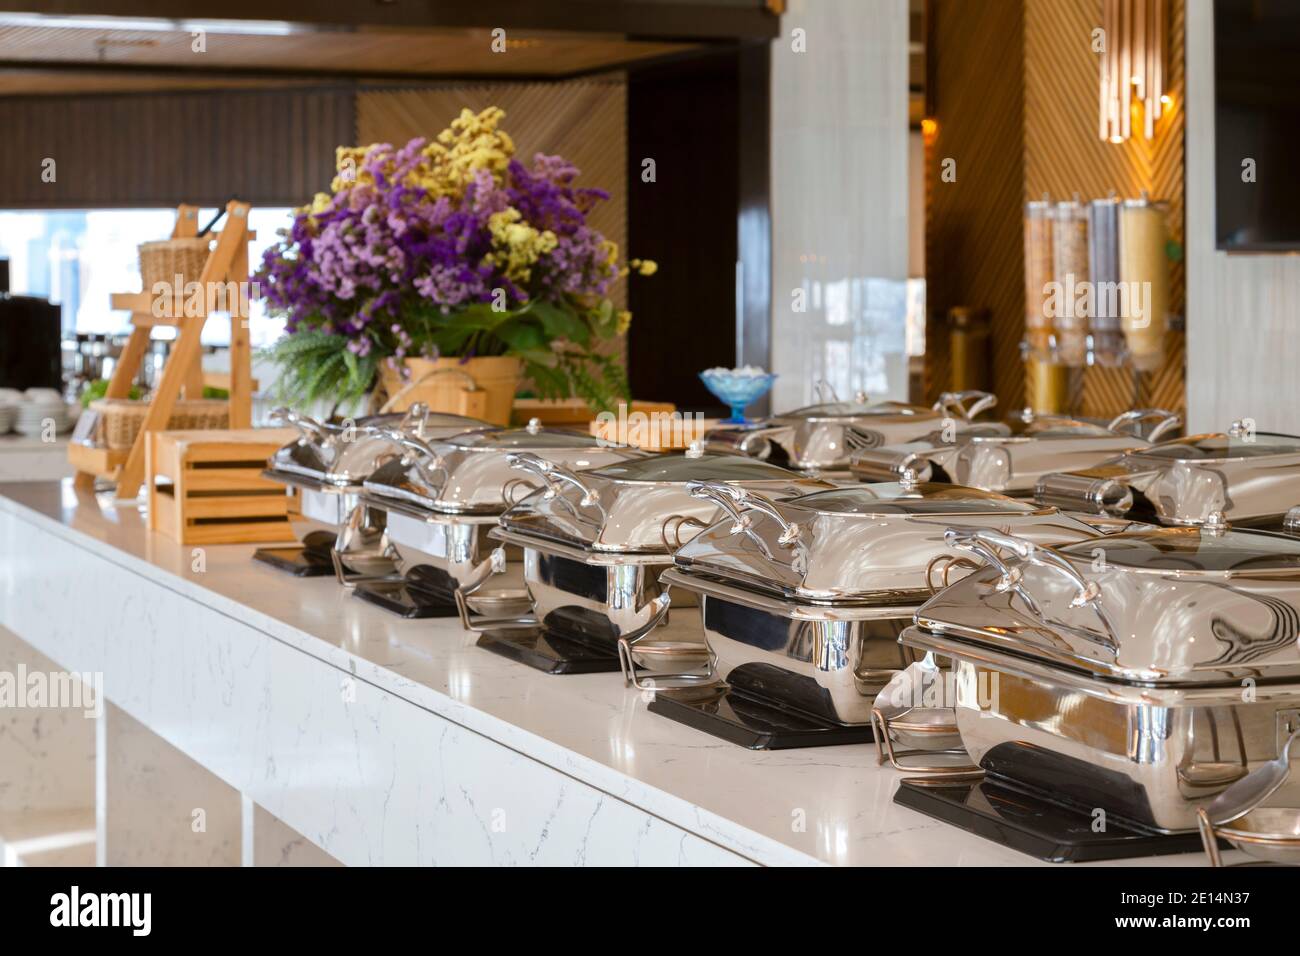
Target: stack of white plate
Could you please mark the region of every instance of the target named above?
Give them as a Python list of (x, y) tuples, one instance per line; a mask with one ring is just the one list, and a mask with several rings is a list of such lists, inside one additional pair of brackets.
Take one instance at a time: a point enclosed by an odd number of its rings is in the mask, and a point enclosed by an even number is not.
[(66, 432), (72, 423), (68, 406), (59, 392), (53, 389), (32, 388), (24, 392), (24, 400), (16, 405), (13, 426), (19, 433), (29, 436), (40, 436), (45, 433), (47, 420), (52, 422), (55, 434)]
[(0, 388), (0, 435), (8, 434), (12, 429), (16, 416), (17, 406), (26, 400), (23, 391), (10, 388)]

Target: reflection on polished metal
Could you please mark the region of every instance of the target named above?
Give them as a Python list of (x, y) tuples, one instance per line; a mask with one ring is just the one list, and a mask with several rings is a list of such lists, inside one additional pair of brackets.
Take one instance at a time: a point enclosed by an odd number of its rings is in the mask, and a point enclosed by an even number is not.
[(927, 654), (897, 673), (876, 697), (871, 714), (879, 764), (887, 762), (897, 770), (930, 776), (974, 778), (984, 775), (973, 763), (961, 744), (954, 707), (950, 706), (945, 692), (946, 676), (931, 654)]
[(828, 484), (752, 458), (701, 452), (697, 454), (660, 454), (579, 471), (520, 452), (510, 456), (513, 466), (534, 476), (545, 486), (506, 512), (493, 536), (523, 550), (523, 574), (538, 622), (549, 631), (608, 650), (612, 658), (621, 655), (627, 678), (640, 686), (653, 677), (655, 687), (689, 685), (709, 676), (712, 667), (698, 627), (698, 605), (691, 594), (674, 595), (670, 612), (659, 574), (672, 563), (672, 552), (718, 517), (717, 503), (691, 496), (691, 483), (708, 480), (736, 490), (787, 497), (832, 487)]
[(290, 409), (280, 408), (272, 412), (272, 421), (293, 426), (300, 430), (300, 438), (277, 451), (268, 464), (266, 476), (293, 485), (318, 491), (359, 490), (361, 482), (385, 462), (398, 455), (397, 442), (408, 439), (426, 441), (447, 437), (471, 429), (486, 427), (484, 422), (457, 415), (431, 412), (420, 402), (405, 412), (365, 417), (345, 424), (323, 424)]
[(854, 454), (851, 471), (862, 480), (895, 480), (906, 467), (924, 480), (945, 481), (1016, 496), (1032, 496), (1039, 479), (1048, 472), (1090, 467), (1115, 455), (1151, 445), (1182, 426), (1181, 417), (1156, 408), (1128, 411), (1105, 423), (1063, 416), (1036, 414), (1027, 410), (997, 425), (975, 425), (956, 436), (933, 433), (911, 442), (861, 451)]
[(364, 513), (359, 495), (364, 480), (383, 465), (399, 457), (405, 446), (485, 426), (483, 422), (457, 415), (430, 412), (425, 405), (416, 402), (407, 412), (361, 418), (354, 423), (324, 424), (284, 407), (272, 411), (272, 420), (299, 428), (300, 437), (277, 451), (269, 461), (263, 476), (297, 489), (303, 516), (335, 528), (338, 536), (331, 559), (337, 579), (350, 588), (361, 580), (375, 580), (392, 573), (392, 549), (384, 534), (384, 516)]
[(346, 520), (339, 529), (331, 555), (338, 583), (347, 588), (354, 588), (358, 583), (386, 578), (391, 575), (399, 557), (388, 536), (383, 513), (371, 511), (362, 501), (353, 506)]
[(1012, 528), (1029, 540), (1060, 543), (1095, 539), (1094, 529), (1072, 517), (999, 495), (957, 486), (920, 483), (849, 486), (780, 501), (725, 487), (695, 486), (692, 494), (718, 502), (726, 515), (676, 553), (675, 567), (662, 575), (675, 593), (692, 592), (700, 599), (705, 638), (717, 659), (718, 678), (725, 683), (740, 673), (761, 667), (767, 688), (785, 707), (837, 725), (870, 726), (875, 696), (912, 658), (896, 640), (919, 606), (933, 593), (931, 577), (936, 561), (961, 560), (944, 537), (953, 521), (991, 529)]
[[(954, 526), (952, 540), (990, 563), (926, 601), (901, 639), (908, 646), (954, 659), (958, 727), (966, 749), (982, 769), (1065, 805), (1104, 812), (1133, 825), (1157, 832), (1189, 832), (1197, 826), (1196, 808), (1278, 751), (1278, 730), (1300, 704), (1300, 543), (1290, 536), (1261, 531), (1167, 528), (1128, 532), (1054, 549), (1002, 532), (994, 534)], [(996, 694), (977, 692), (996, 678)]]
[(945, 392), (931, 408), (889, 401), (869, 405), (863, 395), (852, 402), (831, 401), (802, 408), (746, 426), (720, 427), (707, 432), (704, 441), (709, 450), (748, 455), (809, 473), (847, 472), (853, 451), (911, 441), (949, 426), (953, 434), (961, 434), (979, 415), (996, 404), (996, 397), (984, 391)]
[(1218, 837), (1228, 841), (1233, 847), (1262, 862), (1300, 865), (1300, 808), (1295, 806), (1271, 807), (1262, 806), (1288, 782), (1290, 774), (1290, 750), (1300, 732), (1298, 727), (1290, 733), (1275, 760), (1264, 763), (1230, 786), (1207, 806), (1198, 807), (1197, 817), (1203, 844), (1212, 866), (1219, 867), (1223, 865), (1218, 846)]
[(391, 435), (401, 454), (378, 469), (363, 483), (362, 502), (371, 509), (387, 514), (387, 541), (397, 547), (389, 577), (409, 579), (414, 574), (419, 576), (421, 590), (431, 601), (455, 608), (468, 630), (507, 625), (522, 626), (530, 623), (530, 603), (523, 579), (522, 553), (518, 547), (497, 548), (488, 538), (502, 513), (516, 500), (541, 487), (541, 482), (526, 481), (508, 461), (516, 452), (557, 467), (611, 464), (644, 455), (635, 449), (608, 445), (587, 434), (544, 427), (535, 419), (522, 429), (475, 429), (430, 442), (415, 436)]
[(1277, 527), (1300, 497), (1300, 436), (1247, 431), (1238, 424), (1228, 432), (1197, 435), (1131, 451), (1090, 468), (1046, 474), (1039, 480), (1035, 494), (1038, 501), (1074, 510), (1147, 519), (1169, 525), (1200, 525), (1215, 519), (1237, 525)]

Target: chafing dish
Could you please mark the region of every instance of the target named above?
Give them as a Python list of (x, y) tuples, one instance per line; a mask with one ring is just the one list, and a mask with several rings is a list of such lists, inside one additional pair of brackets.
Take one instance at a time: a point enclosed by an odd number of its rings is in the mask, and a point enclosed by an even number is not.
[(1249, 431), (1238, 422), (1228, 432), (1197, 435), (1132, 451), (1087, 469), (1046, 474), (1037, 482), (1036, 499), (1065, 508), (1115, 516), (1131, 516), (1169, 525), (1223, 524), (1277, 527), (1300, 495), (1300, 436)]
[(958, 727), (967, 752), (987, 774), (1062, 806), (1159, 834), (1194, 831), (1197, 807), (1276, 753), (1300, 706), (1300, 541), (1267, 531), (1165, 528), (1128, 532), (1054, 549), (1013, 534), (955, 526), (946, 534), (952, 544), (984, 559), (989, 565), (952, 584), (922, 606), (901, 639), (905, 645), (953, 659)]
[(880, 689), (909, 663), (909, 653), (897, 643), (899, 634), (956, 560), (966, 560), (945, 542), (945, 530), (956, 520), (991, 529), (1014, 529), (1031, 541), (1073, 542), (1097, 537), (1088, 525), (1053, 509), (974, 489), (942, 484), (879, 483), (848, 486), (779, 502), (751, 492), (714, 485), (695, 485), (692, 494), (717, 503), (728, 515), (676, 552), (675, 567), (661, 576), (674, 590), (698, 595), (705, 637), (714, 656), (718, 691), (761, 704), (766, 711), (800, 715), (808, 723), (827, 728), (856, 728), (858, 734), (844, 740), (869, 740), (873, 703)]
[(746, 426), (719, 426), (704, 436), (707, 450), (739, 453), (811, 473), (847, 473), (853, 451), (911, 441), (932, 432), (950, 431), (955, 436), (968, 426), (979, 414), (996, 404), (995, 396), (978, 390), (943, 394), (933, 407), (919, 406), (890, 401), (868, 404), (863, 396), (852, 402), (834, 401), (811, 405)]
[[(340, 424), (320, 422), (286, 408), (275, 409), (271, 414), (272, 421), (297, 427), (301, 437), (278, 450), (268, 462), (263, 476), (298, 489), (302, 516), (329, 526), (332, 531), (313, 531), (306, 536), (303, 548), (260, 548), (254, 557), (296, 574), (336, 573), (333, 555), (339, 532), (347, 525), (356, 506), (362, 482), (382, 464), (398, 456), (400, 450), (391, 435), (401, 433), (424, 441), (447, 437), (470, 429), (486, 427), (484, 422), (458, 415), (430, 412), (424, 404), (418, 402), (405, 412), (364, 417)], [(368, 559), (359, 551), (356, 559), (359, 565)], [(359, 520), (372, 524), (370, 517), (362, 515)]]
[(549, 671), (619, 670), (619, 640), (645, 636), (629, 665), (662, 672), (676, 670), (675, 681), (691, 683), (694, 667), (707, 663), (693, 600), (670, 599), (660, 584), (660, 573), (672, 564), (672, 553), (719, 516), (718, 504), (689, 494), (690, 483), (708, 480), (724, 487), (756, 491), (778, 499), (832, 486), (771, 464), (742, 456), (710, 454), (698, 446), (686, 453), (660, 454), (576, 472), (530, 455), (514, 454), (512, 463), (547, 486), (507, 511), (492, 536), (523, 549), (524, 578), (539, 627), (534, 635), (485, 635), (483, 645)]
[(1104, 424), (1084, 419), (1024, 412), (999, 425), (980, 425), (959, 436), (933, 434), (909, 444), (856, 451), (851, 469), (859, 479), (868, 481), (894, 479), (908, 473), (921, 481), (950, 482), (1015, 496), (1033, 496), (1038, 480), (1048, 472), (1090, 467), (1119, 454), (1150, 446), (1182, 425), (1179, 416), (1159, 409), (1129, 411)]
[[(635, 449), (611, 445), (585, 433), (544, 427), (534, 418), (526, 427), (510, 429), (479, 428), (432, 443), (397, 431), (388, 434), (401, 453), (363, 481), (360, 507), (354, 510), (340, 542), (354, 529), (366, 552), (376, 556), (371, 580), (358, 583), (358, 596), (408, 616), (459, 613), (467, 627), (477, 626), (479, 619), (516, 619), (528, 611), (518, 552), (496, 551), (487, 536), (509, 505), (543, 483), (528, 480), (510, 465), (511, 455), (525, 451), (558, 468), (582, 468), (611, 464), (645, 454)], [(376, 514), (384, 520), (368, 531), (362, 526)]]

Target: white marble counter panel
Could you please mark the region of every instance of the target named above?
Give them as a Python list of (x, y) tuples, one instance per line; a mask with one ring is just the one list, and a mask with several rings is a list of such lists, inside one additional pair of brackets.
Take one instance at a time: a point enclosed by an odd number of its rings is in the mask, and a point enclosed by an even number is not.
[[(1034, 860), (891, 803), (899, 774), (878, 766), (870, 745), (753, 753), (648, 712), (617, 675), (551, 676), (484, 651), (452, 620), (405, 621), (351, 597), (330, 579), (297, 580), (251, 561), (251, 546), (209, 547), (199, 572), (193, 550), (146, 531), (136, 511), (105, 510), (68, 482), (6, 486), (0, 498), (0, 621), (66, 667), (103, 669), (108, 699), (342, 862), (674, 863), (1026, 865)], [(1199, 864), (1199, 855), (1149, 861)]]

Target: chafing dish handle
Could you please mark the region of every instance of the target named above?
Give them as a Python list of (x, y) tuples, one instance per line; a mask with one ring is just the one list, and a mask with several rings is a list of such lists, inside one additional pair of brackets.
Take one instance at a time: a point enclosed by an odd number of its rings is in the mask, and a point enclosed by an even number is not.
[(1145, 438), (1153, 444), (1169, 432), (1182, 426), (1183, 422), (1179, 415), (1159, 408), (1129, 410), (1115, 417), (1106, 427), (1111, 431), (1130, 431), (1135, 435), (1140, 435), (1135, 426), (1145, 421), (1157, 421)]
[(433, 476), (440, 471), (445, 477), (446, 471), (442, 458), (435, 449), (422, 439), (409, 434), (399, 429), (382, 427), (375, 430), (375, 434), (399, 446), (403, 451), (403, 461), (410, 465), (414, 465), (425, 482), (432, 487), (437, 487), (441, 483)]
[(458, 614), (463, 627), (468, 631), (479, 632), (489, 629), (516, 626), (520, 627), (536, 625), (536, 619), (532, 616), (493, 618), (482, 615), (475, 615), (469, 607), (468, 599), (485, 585), (493, 576), (504, 572), (508, 566), (504, 547), (497, 547), (474, 569), (469, 580), (455, 589), (454, 594)]
[(270, 412), (269, 419), (274, 424), (288, 425), (297, 428), (304, 443), (319, 442), (324, 441), (327, 437), (327, 433), (324, 427), (314, 419), (286, 407), (281, 406), (274, 409)]
[(797, 523), (788, 521), (778, 510), (774, 501), (760, 493), (719, 482), (689, 482), (687, 488), (693, 498), (715, 501), (733, 520), (732, 534), (749, 529), (751, 522), (747, 512), (757, 511), (771, 517), (783, 529), (778, 541), (783, 547), (792, 547), (800, 541), (802, 529)]
[(1100, 596), (1100, 587), (1096, 582), (1085, 579), (1069, 561), (1052, 548), (1012, 534), (985, 529), (973, 529), (963, 530), (950, 528), (945, 533), (945, 542), (952, 547), (964, 547), (988, 557), (1007, 575), (1007, 567), (996, 553), (998, 549), (1010, 551), (1020, 558), (1055, 570), (1069, 578), (1079, 589), (1071, 603), (1072, 608), (1094, 603)]
[[(966, 390), (962, 391), (942, 393), (932, 409), (938, 412), (954, 413), (968, 422), (973, 421), (980, 413), (997, 405), (997, 397), (991, 393), (979, 390)], [(971, 403), (968, 407), (967, 402)]]
[(1106, 629), (1110, 640), (1094, 642), (1113, 651), (1119, 646), (1113, 626), (1100, 604), (1101, 589), (1097, 582), (1085, 579), (1064, 556), (1052, 548), (1012, 534), (985, 529), (958, 529), (950, 528), (945, 531), (945, 543), (952, 547), (972, 551), (988, 559), (1003, 575), (998, 587), (1003, 590), (1014, 586), (1028, 602), (1036, 616), (1043, 617), (1041, 611), (1020, 585), (1021, 577), (1019, 569), (1009, 568), (998, 553), (999, 549), (1009, 551), (1021, 559), (1055, 571), (1067, 577), (1078, 589), (1070, 604), (1072, 608), (1090, 606)]
[(595, 493), (583, 483), (577, 474), (549, 460), (528, 452), (512, 452), (507, 455), (506, 460), (511, 467), (532, 472), (540, 477), (547, 485), (552, 494), (558, 494), (560, 482), (570, 484), (581, 493), (580, 505), (587, 507), (598, 505), (598, 499)]

